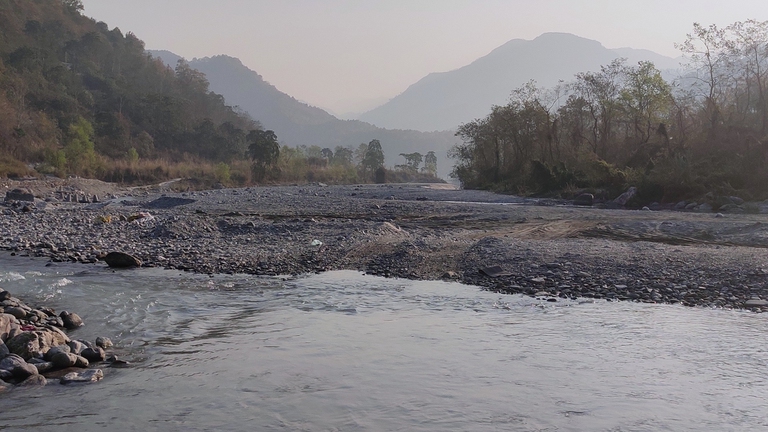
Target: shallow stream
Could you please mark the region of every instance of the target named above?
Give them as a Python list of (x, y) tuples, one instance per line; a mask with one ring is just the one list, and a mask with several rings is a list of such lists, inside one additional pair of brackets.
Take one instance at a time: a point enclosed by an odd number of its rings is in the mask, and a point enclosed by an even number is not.
[(623, 302), (563, 301), (552, 303), (524, 297), (493, 294), (461, 284), (384, 279), (351, 272), (333, 272), (296, 278), (262, 278), (240, 275), (207, 276), (152, 269), (113, 272), (105, 267), (68, 264), (45, 267), (45, 261), (0, 255), (0, 285), (30, 305), (44, 305), (81, 314), (86, 325), (69, 336), (93, 340), (98, 335), (112, 338), (121, 357), (133, 362), (129, 368), (106, 368), (103, 382), (75, 387), (54, 383), (39, 389), (18, 389), (0, 394), (0, 430), (230, 431), (259, 430), (545, 431), (644, 431), (759, 430), (768, 428), (768, 314)]

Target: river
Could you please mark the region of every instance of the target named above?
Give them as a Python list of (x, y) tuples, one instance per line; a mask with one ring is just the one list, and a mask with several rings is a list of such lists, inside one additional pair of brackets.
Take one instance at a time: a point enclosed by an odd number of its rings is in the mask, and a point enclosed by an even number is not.
[(111, 271), (102, 265), (46, 264), (43, 260), (0, 255), (0, 285), (30, 305), (45, 305), (78, 313), (87, 325), (69, 334), (74, 338), (111, 337), (121, 358), (132, 361), (128, 368), (103, 368), (106, 377), (98, 384), (63, 386), (55, 382), (39, 389), (15, 389), (0, 395), (0, 430), (232, 431), (260, 430), (403, 431), (648, 431), (755, 430), (768, 428), (768, 315), (739, 311), (589, 300), (548, 302), (520, 296), (499, 295), (456, 283), (386, 279), (345, 271), (290, 278), (265, 278), (242, 275), (209, 276), (154, 269)]

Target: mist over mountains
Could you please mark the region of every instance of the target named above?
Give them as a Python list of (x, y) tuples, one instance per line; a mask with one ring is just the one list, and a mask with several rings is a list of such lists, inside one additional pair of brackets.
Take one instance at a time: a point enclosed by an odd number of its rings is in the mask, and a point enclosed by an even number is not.
[(533, 79), (542, 87), (552, 87), (561, 80), (570, 81), (578, 72), (595, 71), (619, 57), (627, 58), (628, 65), (642, 61), (652, 61), (659, 70), (679, 69), (679, 60), (668, 57), (646, 50), (628, 48), (612, 49), (605, 48), (600, 42), (565, 33), (546, 33), (532, 40), (514, 39), (495, 49), (490, 53), (466, 66), (452, 71), (435, 73), (428, 75), (385, 104), (361, 115), (358, 119), (382, 127), (427, 131), (455, 129), (458, 125), (487, 115), (492, 105), (502, 105), (506, 103), (512, 90)]
[[(292, 146), (315, 145), (322, 147), (355, 146), (376, 138), (382, 142), (386, 157), (386, 164), (392, 166), (403, 162), (400, 153), (435, 151), (438, 156), (438, 173), (445, 178), (450, 172), (452, 164), (446, 153), (458, 140), (452, 132), (461, 124), (487, 115), (492, 105), (505, 105), (512, 90), (532, 79), (540, 86), (551, 87), (562, 81), (570, 81), (578, 72), (595, 71), (619, 57), (626, 58), (629, 64), (651, 60), (660, 70), (673, 70), (679, 68), (679, 61), (647, 50), (629, 48), (609, 49), (596, 41), (565, 33), (546, 33), (532, 40), (514, 39), (468, 65), (453, 71), (429, 74), (390, 101), (360, 116), (360, 120), (341, 120), (322, 109), (302, 102), (276, 88), (236, 58), (224, 55), (189, 60), (189, 66), (207, 75), (211, 90), (224, 96), (228, 104), (237, 106), (268, 129), (274, 130), (282, 143)], [(173, 68), (182, 57), (168, 51), (155, 50), (149, 52)]]
[[(205, 74), (209, 82), (211, 91), (221, 94), (229, 105), (237, 106), (262, 124), (264, 128), (275, 131), (281, 143), (291, 146), (314, 145), (333, 149), (337, 146), (355, 146), (376, 139), (381, 141), (388, 165), (402, 164), (404, 160), (398, 154), (403, 153), (435, 151), (438, 158), (438, 174), (446, 178), (451, 168), (446, 151), (458, 141), (451, 131), (435, 132), (424, 132), (409, 130), (388, 130), (357, 120), (340, 120), (322, 109), (308, 105), (280, 91), (256, 72), (244, 66), (239, 59), (225, 55), (189, 60), (191, 67)], [(181, 57), (168, 51), (148, 51), (173, 68)]]

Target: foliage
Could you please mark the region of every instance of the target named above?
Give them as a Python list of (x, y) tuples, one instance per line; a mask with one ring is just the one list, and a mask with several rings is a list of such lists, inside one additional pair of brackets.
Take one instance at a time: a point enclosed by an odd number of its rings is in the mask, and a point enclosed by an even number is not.
[(492, 107), (488, 116), (460, 125), (457, 134), (463, 141), (449, 152), (456, 161), (452, 174), (464, 187), (544, 194), (575, 188), (600, 188), (616, 195), (629, 186), (638, 186), (642, 199), (669, 201), (697, 197), (706, 192), (725, 190), (749, 196), (768, 198), (768, 57), (768, 22), (749, 21), (736, 23), (723, 29), (695, 24), (693, 31), (679, 47), (689, 58), (688, 71), (672, 84), (666, 82), (650, 61), (628, 66), (624, 60), (617, 60), (595, 72), (578, 73), (572, 82), (547, 91), (530, 83), (514, 91), (508, 105)]

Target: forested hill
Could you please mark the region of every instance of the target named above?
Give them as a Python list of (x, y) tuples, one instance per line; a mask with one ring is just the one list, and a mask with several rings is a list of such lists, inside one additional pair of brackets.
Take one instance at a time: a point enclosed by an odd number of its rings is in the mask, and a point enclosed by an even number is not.
[(210, 91), (205, 76), (182, 62), (174, 70), (146, 53), (143, 42), (135, 36), (82, 15), (82, 3), (78, 0), (0, 0), (0, 100), (0, 167), (26, 166), (20, 163), (36, 163), (39, 171), (98, 176), (110, 159), (161, 157), (173, 160), (200, 158), (224, 162), (244, 157), (246, 148), (245, 137), (249, 130), (259, 128), (258, 122), (226, 105), (223, 97)]
[[(387, 164), (391, 166), (403, 163), (400, 153), (435, 151), (438, 159), (438, 174), (446, 178), (451, 168), (451, 162), (447, 156), (449, 148), (458, 142), (452, 132), (423, 132), (411, 130), (383, 129), (362, 121), (338, 119), (322, 109), (305, 104), (274, 87), (256, 72), (243, 65), (239, 59), (224, 55), (190, 60), (188, 65), (205, 74), (210, 83), (211, 89), (223, 95), (229, 103), (239, 107), (262, 123), (264, 127), (275, 131), (281, 143), (291, 146), (317, 146), (326, 148), (351, 147), (377, 139), (381, 141)], [(154, 56), (162, 59), (171, 67), (182, 57), (167, 51), (150, 51)]]

